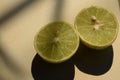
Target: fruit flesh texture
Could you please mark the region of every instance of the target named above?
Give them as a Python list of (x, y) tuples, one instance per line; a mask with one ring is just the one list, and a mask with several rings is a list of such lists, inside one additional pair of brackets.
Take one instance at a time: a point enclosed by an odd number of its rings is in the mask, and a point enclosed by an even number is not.
[(68, 24), (63, 22), (55, 22), (50, 24), (49, 24), (43, 28), (39, 31), (37, 37), (36, 35), (35, 43), (35, 47), (38, 49), (36, 49), (39, 54), (41, 57), (49, 62), (57, 63), (62, 62), (68, 59), (74, 54), (77, 49), (79, 45), (79, 39), (78, 35), (77, 35), (75, 30), (71, 27), (72, 26)]
[(81, 39), (84, 43), (86, 45), (91, 48), (99, 49), (103, 49), (111, 45), (115, 39), (117, 35), (118, 31), (118, 24), (117, 20), (113, 14), (105, 9), (98, 7), (92, 6), (92, 7), (85, 9), (84, 9), (78, 14), (76, 18), (75, 25), (76, 26), (79, 33)]

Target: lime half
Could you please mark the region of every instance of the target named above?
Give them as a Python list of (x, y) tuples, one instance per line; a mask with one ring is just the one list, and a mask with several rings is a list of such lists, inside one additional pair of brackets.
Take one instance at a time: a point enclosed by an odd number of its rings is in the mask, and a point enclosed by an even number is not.
[(53, 22), (41, 28), (37, 34), (36, 35), (34, 41), (34, 46), (38, 54), (45, 60), (52, 63), (59, 63), (67, 60), (73, 56), (77, 50), (77, 49), (79, 45), (79, 36), (77, 34), (75, 29), (69, 24), (65, 22), (59, 21), (55, 22)]
[(114, 41), (115, 40), (118, 33), (118, 23), (117, 19), (114, 14), (103, 8), (94, 6), (91, 6), (91, 7), (83, 9), (76, 17), (75, 21), (75, 25), (78, 31), (78, 33), (80, 37), (82, 42), (87, 46), (91, 48), (98, 49), (103, 49), (111, 45)]

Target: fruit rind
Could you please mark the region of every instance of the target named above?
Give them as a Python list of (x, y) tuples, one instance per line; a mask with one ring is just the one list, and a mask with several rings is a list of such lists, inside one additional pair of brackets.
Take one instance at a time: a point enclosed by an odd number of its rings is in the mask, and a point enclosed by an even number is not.
[(86, 46), (90, 48), (99, 50), (104, 49), (111, 45), (112, 45), (112, 44), (116, 39), (118, 34), (119, 28), (119, 24), (118, 20), (112, 12), (107, 10), (108, 9), (106, 9), (102, 7), (94, 6), (90, 6), (92, 7), (85, 8), (81, 10), (78, 14), (75, 19), (74, 25), (77, 30), (78, 30), (77, 28), (78, 26), (76, 22), (77, 22), (77, 19), (80, 13), (88, 9), (88, 8), (95, 7), (93, 8), (98, 8), (99, 9), (100, 8), (106, 10), (107, 12), (111, 14), (114, 19), (115, 23), (116, 22), (117, 25), (116, 28), (117, 26), (116, 31), (114, 38), (109, 42), (103, 45), (94, 45), (87, 41), (80, 35), (79, 30), (78, 32), (78, 33), (80, 37), (81, 42), (83, 42)]
[[(79, 46), (79, 41), (80, 43), (79, 38), (79, 37), (76, 31), (73, 26), (66, 22), (62, 21), (55, 21), (53, 22), (52, 22), (48, 24), (41, 28), (40, 29), (35, 36), (34, 41), (34, 47), (36, 51), (42, 59), (43, 59), (48, 62), (53, 63), (60, 63), (66, 61), (72, 57), (75, 53), (77, 50)], [(45, 53), (41, 53), (37, 47), (36, 42), (39, 32), (43, 30), (51, 24), (58, 24), (56, 23), (60, 23), (69, 25), (70, 29), (71, 27), (75, 33), (77, 38), (77, 41), (78, 45), (77, 43), (76, 47), (74, 51), (71, 52), (73, 53), (70, 53), (70, 55), (59, 60), (49, 59), (42, 55), (43, 54)], [(49, 37), (49, 34), (48, 35)]]

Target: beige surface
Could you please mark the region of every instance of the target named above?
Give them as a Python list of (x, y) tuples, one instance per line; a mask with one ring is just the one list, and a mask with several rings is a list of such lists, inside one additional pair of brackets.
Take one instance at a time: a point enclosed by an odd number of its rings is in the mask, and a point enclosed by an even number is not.
[[(32, 3), (24, 8), (13, 16), (8, 20), (1, 25), (0, 31), (2, 35), (0, 37), (0, 45), (1, 45), (5, 48), (8, 53), (7, 55), (18, 65), (22, 72), (18, 75), (10, 71), (2, 60), (0, 57), (0, 76), (2, 76), (6, 79), (4, 80), (33, 80), (31, 73), (31, 63), (36, 53), (33, 46), (33, 39), (35, 34), (38, 30), (39, 28), (43, 26), (49, 22), (54, 21), (54, 19), (56, 3), (57, 0), (37, 0)], [(73, 24), (76, 14), (83, 8), (93, 5), (97, 5), (102, 6), (113, 12), (117, 17), (119, 21), (120, 19), (120, 14), (118, 0), (64, 0), (64, 5), (61, 14), (61, 19), (70, 23)], [(113, 43), (114, 53), (114, 59), (113, 64), (110, 70), (106, 74), (99, 76), (95, 76), (89, 75), (79, 71), (76, 67), (75, 71), (75, 76), (74, 80), (119, 80), (120, 78), (119, 74), (120, 74), (120, 56), (119, 52), (120, 47), (119, 43), (120, 39), (120, 31), (116, 41)], [(4, 1), (6, 0), (0, 0), (0, 13), (0, 17), (3, 16), (3, 13), (9, 12), (8, 10), (13, 7), (14, 9), (14, 6), (8, 7), (10, 6), (5, 6), (6, 4), (8, 5), (12, 5), (16, 4), (17, 5), (19, 1), (15, 3), (13, 2), (16, 0), (7, 0), (7, 2)]]

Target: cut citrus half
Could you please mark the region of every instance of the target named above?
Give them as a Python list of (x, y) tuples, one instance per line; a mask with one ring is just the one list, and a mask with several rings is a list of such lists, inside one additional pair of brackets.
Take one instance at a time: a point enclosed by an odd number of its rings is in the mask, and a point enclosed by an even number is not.
[(78, 31), (78, 33), (80, 37), (82, 42), (87, 46), (94, 49), (103, 49), (111, 45), (116, 38), (116, 37), (118, 33), (118, 23), (117, 19), (114, 14), (103, 8), (94, 6), (91, 6), (91, 7), (83, 9), (76, 17), (75, 21), (75, 25)]
[(77, 49), (79, 45), (79, 36), (77, 34), (75, 29), (69, 24), (65, 22), (59, 21), (55, 21), (57, 22), (53, 22), (41, 28), (35, 37), (34, 42), (34, 46), (37, 52), (41, 57), (42, 58), (47, 61), (53, 63), (59, 63), (67, 60), (73, 56), (77, 50)]

